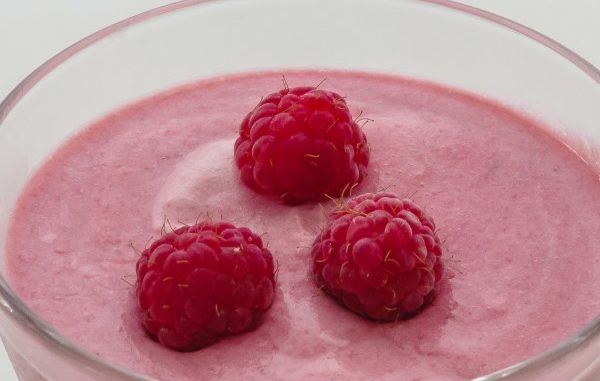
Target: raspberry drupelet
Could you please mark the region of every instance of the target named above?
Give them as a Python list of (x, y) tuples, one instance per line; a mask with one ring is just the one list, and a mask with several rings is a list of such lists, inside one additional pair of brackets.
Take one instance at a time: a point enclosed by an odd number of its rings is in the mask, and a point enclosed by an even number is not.
[(441, 257), (442, 253), (434, 222), (413, 202), (407, 199), (403, 200), (390, 193), (369, 194), (357, 196), (330, 213), (325, 228), (312, 245), (312, 272), (317, 285), (349, 309), (362, 316), (379, 321), (394, 321), (412, 316), (417, 313), (432, 301), (443, 272)]
[(250, 330), (258, 324), (262, 314), (270, 308), (274, 298), (275, 272), (272, 255), (263, 245), (261, 238), (245, 227), (238, 228), (226, 222), (213, 223), (203, 222), (190, 226), (184, 226), (164, 235), (142, 253), (137, 263), (137, 276), (136, 293), (141, 313), (142, 324), (149, 334), (163, 345), (170, 348), (183, 351), (196, 350), (211, 344), (221, 337)]
[(369, 160), (369, 149), (364, 132), (353, 119), (344, 98), (334, 92), (319, 89), (312, 87), (285, 88), (278, 92), (267, 95), (245, 118), (241, 124), (238, 138), (234, 147), (236, 163), (243, 183), (257, 191), (277, 195), (284, 203), (293, 204), (341, 196), (345, 189), (353, 188), (363, 180)]

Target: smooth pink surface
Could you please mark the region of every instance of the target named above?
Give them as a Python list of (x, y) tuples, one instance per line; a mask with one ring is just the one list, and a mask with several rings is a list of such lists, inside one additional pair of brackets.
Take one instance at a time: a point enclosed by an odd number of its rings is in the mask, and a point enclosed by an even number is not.
[[(464, 380), (504, 367), (542, 351), (573, 333), (600, 311), (600, 188), (599, 177), (562, 144), (549, 137), (534, 122), (494, 104), (453, 90), (399, 78), (357, 73), (301, 72), (286, 75), (291, 86), (317, 83), (326, 76), (325, 87), (345, 95), (352, 111), (376, 120), (365, 127), (372, 151), (369, 178), (356, 192), (388, 188), (402, 196), (412, 195), (435, 219), (444, 242), (447, 277), (434, 304), (410, 321), (378, 325), (354, 316), (320, 293), (308, 278), (309, 248), (324, 219), (319, 204), (288, 208), (241, 187), (232, 160), (233, 142), (239, 122), (261, 97), (281, 86), (279, 73), (243, 75), (199, 83), (137, 103), (108, 116), (68, 142), (37, 172), (24, 192), (15, 211), (7, 248), (10, 282), (34, 310), (67, 337), (107, 359), (160, 380), (428, 380)], [(166, 350), (147, 338), (136, 319), (132, 289), (137, 255), (127, 245), (143, 248), (150, 237), (158, 235), (166, 215), (171, 222), (192, 222), (207, 215), (214, 219), (223, 218), (266, 234), (265, 239), (280, 265), (278, 295), (262, 327), (251, 333), (227, 339), (205, 350), (184, 354)]]

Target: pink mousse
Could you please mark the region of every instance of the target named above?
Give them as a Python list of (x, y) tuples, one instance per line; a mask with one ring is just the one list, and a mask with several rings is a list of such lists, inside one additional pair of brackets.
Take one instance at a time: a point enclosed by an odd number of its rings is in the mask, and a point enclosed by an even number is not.
[[(387, 324), (372, 323), (347, 312), (316, 289), (309, 276), (309, 248), (324, 219), (320, 205), (283, 206), (248, 190), (240, 184), (232, 159), (233, 143), (240, 120), (264, 95), (281, 87), (280, 74), (268, 73), (233, 76), (197, 83), (135, 103), (97, 122), (63, 145), (32, 178), (15, 209), (7, 247), (9, 280), (29, 306), (63, 335), (107, 360), (160, 380), (355, 380), (452, 381), (473, 378), (526, 359), (573, 334), (600, 311), (600, 186), (598, 174), (531, 120), (498, 105), (453, 89), (401, 78), (360, 73), (306, 71), (286, 75), (291, 86), (317, 84), (326, 76), (325, 87), (346, 96), (351, 110), (374, 119), (365, 129), (372, 151), (368, 179), (356, 192), (387, 188), (402, 196), (412, 196), (436, 221), (444, 245), (447, 274), (435, 303), (411, 320)], [(147, 337), (136, 318), (136, 307), (132, 293), (137, 255), (128, 245), (142, 249), (151, 237), (158, 237), (165, 216), (175, 225), (207, 216), (214, 219), (223, 218), (262, 233), (280, 266), (277, 297), (262, 326), (250, 333), (229, 338), (195, 353), (180, 353), (165, 349)]]

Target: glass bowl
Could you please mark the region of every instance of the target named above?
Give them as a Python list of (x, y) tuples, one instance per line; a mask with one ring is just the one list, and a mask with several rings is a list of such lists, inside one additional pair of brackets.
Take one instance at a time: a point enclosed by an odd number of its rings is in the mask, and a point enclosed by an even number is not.
[[(266, 0), (189, 0), (162, 7), (130, 18), (97, 32), (59, 53), (37, 69), (15, 88), (0, 106), (0, 266), (4, 275), (4, 244), (9, 217), (15, 201), (28, 179), (50, 153), (83, 126), (121, 105), (144, 96), (194, 80), (227, 73), (282, 68), (320, 68), (353, 69), (404, 75), (454, 86), (492, 98), (543, 121), (593, 167), (600, 166), (600, 72), (573, 52), (544, 36), (512, 21), (474, 8), (443, 0), (295, 0), (288, 1)], [(2, 276), (0, 280), (0, 332), (20, 379), (24, 381), (151, 380), (109, 363), (68, 341), (29, 310)], [(480, 381), (502, 380), (591, 381), (600, 379), (600, 317), (555, 347), (528, 360), (476, 379)]]

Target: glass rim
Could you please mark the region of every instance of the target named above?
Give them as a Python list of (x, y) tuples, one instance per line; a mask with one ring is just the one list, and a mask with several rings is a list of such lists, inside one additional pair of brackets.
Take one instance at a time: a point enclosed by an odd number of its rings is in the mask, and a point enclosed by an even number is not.
[[(57, 352), (70, 358), (101, 374), (131, 381), (158, 381), (150, 377), (141, 375), (109, 362), (68, 340), (46, 323), (25, 305), (8, 284), (5, 278), (0, 274), (0, 310), (10, 319)], [(42, 79), (69, 58), (104, 38), (129, 27), (164, 14), (204, 3), (222, 2), (226, 0), (184, 0), (152, 9), (127, 18), (106, 27), (80, 40), (61, 51), (39, 66), (17, 85), (0, 104), (0, 127), (14, 106)], [(412, 0), (418, 2), (432, 4), (446, 9), (458, 11), (513, 31), (553, 51), (567, 60), (594, 81), (600, 85), (600, 70), (579, 55), (553, 39), (524, 25), (493, 13), (471, 6), (448, 0)], [(471, 381), (492, 381), (520, 375), (546, 365), (564, 357), (574, 350), (583, 346), (600, 335), (600, 314), (575, 334), (567, 338), (544, 352), (495, 372), (475, 378)]]

